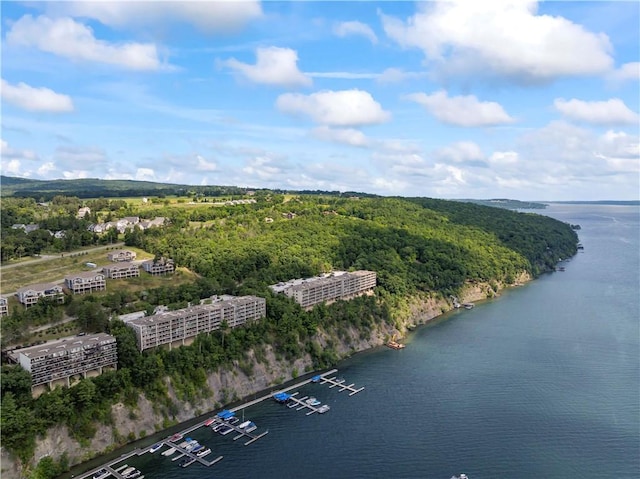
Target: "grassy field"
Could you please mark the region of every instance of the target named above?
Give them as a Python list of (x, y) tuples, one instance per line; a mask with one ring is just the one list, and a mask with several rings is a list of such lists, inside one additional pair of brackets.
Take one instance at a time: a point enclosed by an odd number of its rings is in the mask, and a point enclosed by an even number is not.
[[(0, 285), (0, 290), (4, 294), (13, 292), (22, 287), (32, 284), (53, 282), (57, 283), (63, 281), (64, 276), (81, 271), (88, 271), (94, 269), (84, 265), (88, 262), (93, 263), (100, 267), (110, 263), (107, 257), (108, 250), (120, 248), (106, 247), (98, 251), (64, 253), (58, 258), (41, 261), (24, 261), (20, 264), (7, 270), (1, 270)], [(153, 259), (152, 255), (138, 248), (126, 248), (136, 252), (138, 260)]]

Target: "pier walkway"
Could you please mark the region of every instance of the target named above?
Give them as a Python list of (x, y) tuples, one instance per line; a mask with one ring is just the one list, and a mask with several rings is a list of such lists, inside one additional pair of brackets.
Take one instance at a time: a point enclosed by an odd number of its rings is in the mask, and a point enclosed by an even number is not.
[(345, 386), (345, 379), (338, 379), (335, 377), (331, 378), (327, 378), (325, 374), (320, 376), (316, 376), (312, 378), (312, 382), (318, 382), (322, 384), (328, 383), (330, 388), (337, 387), (339, 392), (345, 391), (346, 390), (350, 391), (349, 396), (351, 396), (365, 389), (364, 386), (358, 389), (354, 389), (354, 383)]

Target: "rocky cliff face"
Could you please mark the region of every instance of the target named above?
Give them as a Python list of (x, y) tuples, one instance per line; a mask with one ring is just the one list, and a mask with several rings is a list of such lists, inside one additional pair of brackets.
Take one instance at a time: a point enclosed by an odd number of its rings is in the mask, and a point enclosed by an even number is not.
[[(60, 426), (50, 429), (44, 437), (38, 439), (32, 466), (45, 456), (50, 456), (57, 460), (66, 451), (71, 466), (105, 453), (131, 440), (150, 435), (162, 430), (165, 419), (164, 415), (156, 410), (143, 394), (138, 399), (136, 407), (131, 409), (119, 402), (112, 407), (113, 425), (99, 425), (96, 434), (88, 446), (82, 446), (70, 436), (66, 427)], [(247, 376), (238, 365), (226, 370), (211, 373), (207, 381), (212, 395), (193, 404), (179, 401), (168, 382), (169, 396), (178, 406), (175, 422), (183, 422), (218, 408), (222, 405), (277, 386), (312, 368), (311, 357), (302, 357), (292, 363), (278, 360), (269, 346), (266, 351), (266, 361), (258, 362), (250, 351), (249, 357), (254, 359), (251, 377)], [(408, 329), (427, 322), (454, 307), (451, 299), (440, 299), (428, 296), (416, 296), (407, 299), (407, 309), (396, 318), (395, 325), (380, 325), (363, 339), (360, 332), (352, 328), (347, 331), (347, 336), (337, 341), (335, 335), (328, 331), (318, 331), (317, 342), (325, 347), (330, 339), (342, 359), (356, 352), (382, 345), (393, 336), (402, 337)], [(23, 467), (2, 448), (1, 454), (2, 479), (19, 479), (27, 476), (29, 466)], [(459, 298), (459, 302), (472, 302), (494, 297), (497, 293), (489, 284), (468, 284)], [(523, 283), (529, 280), (528, 275), (524, 274), (517, 281)], [(494, 288), (499, 289), (504, 286), (499, 284)]]

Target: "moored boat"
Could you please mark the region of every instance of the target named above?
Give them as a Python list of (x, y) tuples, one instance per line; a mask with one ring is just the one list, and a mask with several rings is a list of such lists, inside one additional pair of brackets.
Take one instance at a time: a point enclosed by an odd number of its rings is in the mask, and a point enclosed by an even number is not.
[(173, 435), (169, 438), (169, 441), (174, 442), (179, 440), (182, 439), (183, 435), (179, 433), (177, 433)]
[(255, 423), (251, 422), (250, 423), (244, 430), (247, 433), (251, 432), (257, 429), (257, 425)]
[(176, 452), (174, 451), (178, 450), (174, 447), (172, 447), (163, 452), (162, 453), (163, 456), (170, 456)]
[(211, 418), (207, 419), (204, 423), (204, 426), (210, 426), (215, 420), (215, 418)]
[(106, 469), (102, 469), (98, 471), (92, 476), (93, 478), (94, 479), (104, 479), (110, 475), (111, 473)]
[(322, 403), (314, 397), (310, 397), (304, 402), (308, 405), (313, 407), (318, 406)]
[(196, 456), (201, 457), (203, 457), (211, 453), (213, 451), (209, 448), (205, 449), (204, 449), (198, 452), (197, 452)]
[(240, 429), (244, 429), (250, 425), (251, 423), (252, 425), (252, 421), (248, 420), (242, 423), (238, 426), (236, 426)]
[(330, 406), (326, 404), (324, 404), (318, 408), (318, 413), (324, 413), (330, 410)]
[(149, 450), (150, 453), (154, 453), (163, 447), (164, 443), (163, 442), (159, 442), (159, 443), (154, 444)]

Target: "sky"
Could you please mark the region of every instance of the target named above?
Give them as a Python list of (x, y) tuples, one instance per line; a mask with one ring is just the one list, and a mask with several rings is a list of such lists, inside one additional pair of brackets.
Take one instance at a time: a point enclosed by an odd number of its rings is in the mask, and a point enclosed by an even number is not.
[(296, 190), (358, 191), (377, 194), (442, 198), (506, 198), (524, 200), (640, 200), (640, 2), (494, 0), (430, 2), (369, 1), (285, 2), (245, 0), (208, 2), (126, 1), (1, 2), (1, 174), (36, 179), (83, 178), (128, 179), (195, 185), (221, 185)]

